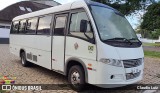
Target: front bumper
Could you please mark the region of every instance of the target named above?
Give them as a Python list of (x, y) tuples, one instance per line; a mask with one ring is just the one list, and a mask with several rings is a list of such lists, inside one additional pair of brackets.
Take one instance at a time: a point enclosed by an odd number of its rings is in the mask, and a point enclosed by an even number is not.
[(127, 68), (122, 67), (118, 67), (107, 65), (102, 64), (104, 63), (99, 62), (98, 68), (100, 68), (97, 71), (97, 81), (95, 85), (96, 86), (102, 87), (105, 88), (112, 88), (124, 86), (131, 84), (133, 84), (141, 80), (142, 80), (143, 76), (143, 72), (144, 64), (141, 65), (137, 67)]

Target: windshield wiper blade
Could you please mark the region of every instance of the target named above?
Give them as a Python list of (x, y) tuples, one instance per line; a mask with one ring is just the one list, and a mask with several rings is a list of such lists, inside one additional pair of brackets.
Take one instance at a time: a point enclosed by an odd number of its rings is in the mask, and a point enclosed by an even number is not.
[(137, 38), (133, 38), (128, 40), (137, 40), (141, 46), (142, 44), (142, 42)]
[(117, 37), (118, 38), (113, 38), (105, 40), (103, 41), (119, 41), (119, 40), (129, 43), (131, 46), (132, 44), (133, 43), (129, 40), (125, 38), (121, 38)]

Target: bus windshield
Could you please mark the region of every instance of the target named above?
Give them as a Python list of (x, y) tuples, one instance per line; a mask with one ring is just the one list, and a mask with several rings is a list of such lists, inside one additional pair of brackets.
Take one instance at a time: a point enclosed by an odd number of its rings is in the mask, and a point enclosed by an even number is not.
[(139, 42), (134, 30), (133, 29), (125, 17), (118, 12), (116, 13), (117, 12), (113, 10), (106, 7), (97, 6), (91, 5), (91, 10), (97, 26), (100, 36), (100, 37), (102, 41), (106, 41), (106, 42), (111, 40), (115, 41), (113, 40), (120, 40), (118, 41), (122, 40), (126, 41), (133, 42), (133, 40), (137, 40), (137, 42)]

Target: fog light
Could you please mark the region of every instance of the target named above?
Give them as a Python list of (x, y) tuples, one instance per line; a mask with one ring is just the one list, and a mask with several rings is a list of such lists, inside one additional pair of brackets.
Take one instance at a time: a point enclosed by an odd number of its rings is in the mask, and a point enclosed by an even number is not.
[(140, 76), (141, 72), (140, 70), (139, 72), (135, 73), (126, 73), (126, 78), (127, 80), (136, 78)]

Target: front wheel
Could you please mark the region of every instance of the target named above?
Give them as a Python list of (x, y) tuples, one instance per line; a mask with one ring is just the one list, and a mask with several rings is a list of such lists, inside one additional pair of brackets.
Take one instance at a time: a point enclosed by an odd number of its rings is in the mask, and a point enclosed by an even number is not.
[(69, 83), (70, 83), (72, 88), (75, 90), (80, 91), (84, 89), (85, 83), (85, 77), (83, 68), (81, 66), (75, 65), (76, 66), (72, 66), (69, 71), (68, 78)]

